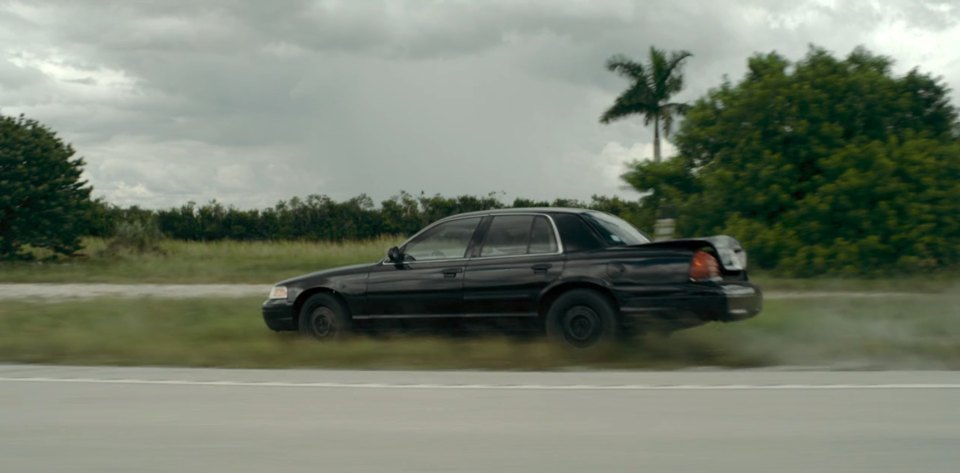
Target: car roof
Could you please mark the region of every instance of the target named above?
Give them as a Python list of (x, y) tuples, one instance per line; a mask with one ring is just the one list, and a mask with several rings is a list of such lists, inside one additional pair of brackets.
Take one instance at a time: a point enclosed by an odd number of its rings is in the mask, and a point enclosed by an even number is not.
[(490, 209), (463, 213), (450, 216), (443, 219), (456, 218), (468, 216), (482, 216), (491, 215), (514, 214), (543, 213), (560, 213), (581, 214), (595, 211), (590, 209), (582, 208), (554, 207), (524, 207), (520, 208), (508, 208)]

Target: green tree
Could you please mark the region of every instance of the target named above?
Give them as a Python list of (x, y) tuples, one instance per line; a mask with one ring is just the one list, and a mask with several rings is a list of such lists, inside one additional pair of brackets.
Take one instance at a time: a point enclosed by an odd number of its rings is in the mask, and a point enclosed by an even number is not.
[(670, 102), (670, 98), (683, 88), (682, 62), (692, 54), (686, 51), (671, 52), (669, 58), (664, 50), (651, 47), (649, 51), (649, 62), (646, 66), (621, 55), (612, 56), (607, 62), (607, 69), (624, 77), (633, 83), (617, 98), (612, 106), (601, 116), (600, 121), (604, 124), (636, 114), (642, 115), (646, 126), (653, 123), (654, 133), (654, 162), (661, 162), (661, 152), (660, 133), (662, 128), (664, 137), (668, 138), (671, 132), (674, 119), (685, 111), (687, 104)]
[(897, 77), (891, 72), (892, 60), (858, 48), (845, 58), (837, 58), (821, 48), (812, 47), (804, 58), (794, 63), (775, 53), (751, 57), (745, 77), (737, 84), (726, 82), (693, 104), (675, 136), (679, 156), (662, 165), (672, 172), (660, 177), (650, 165), (636, 165), (626, 178), (640, 189), (660, 194), (682, 194), (681, 218), (677, 225), (682, 234), (730, 233), (743, 241), (756, 265), (796, 275), (873, 273), (892, 269), (917, 271), (954, 266), (960, 261), (960, 151), (957, 114), (940, 80), (914, 70)]
[(22, 115), (16, 118), (0, 116), (0, 259), (28, 258), (30, 254), (24, 251), (25, 245), (48, 249), (57, 254), (70, 255), (80, 248), (80, 236), (88, 231), (88, 220), (92, 213), (91, 188), (81, 177), (84, 160), (73, 157), (75, 153), (72, 147), (60, 140), (52, 130)]

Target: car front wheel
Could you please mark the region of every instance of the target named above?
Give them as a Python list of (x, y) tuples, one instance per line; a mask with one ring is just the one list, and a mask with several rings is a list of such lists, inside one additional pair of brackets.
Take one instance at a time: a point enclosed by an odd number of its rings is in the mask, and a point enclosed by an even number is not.
[(550, 307), (546, 319), (546, 329), (549, 337), (567, 345), (579, 348), (585, 348), (601, 342), (611, 341), (615, 339), (619, 328), (613, 306), (605, 296), (596, 291), (585, 289), (576, 289), (565, 293), (556, 299)]
[(302, 307), (299, 318), (298, 329), (301, 334), (320, 340), (328, 340), (341, 338), (350, 331), (350, 318), (345, 307), (336, 297), (331, 294), (321, 293), (309, 297)]

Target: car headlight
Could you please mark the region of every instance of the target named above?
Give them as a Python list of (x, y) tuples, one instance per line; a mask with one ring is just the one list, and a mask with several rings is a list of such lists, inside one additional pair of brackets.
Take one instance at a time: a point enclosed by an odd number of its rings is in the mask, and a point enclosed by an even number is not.
[(276, 286), (271, 289), (269, 296), (269, 299), (287, 299), (288, 293), (287, 287), (283, 286)]

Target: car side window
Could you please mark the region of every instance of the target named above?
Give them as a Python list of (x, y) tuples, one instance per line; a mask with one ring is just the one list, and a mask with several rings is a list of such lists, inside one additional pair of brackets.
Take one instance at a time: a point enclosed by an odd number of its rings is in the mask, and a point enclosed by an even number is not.
[(558, 247), (552, 226), (547, 218), (542, 216), (536, 216), (532, 224), (528, 254), (534, 254), (557, 253)]
[(513, 256), (518, 255), (552, 253), (557, 251), (557, 246), (550, 223), (545, 217), (528, 215), (506, 215), (504, 216), (495, 216), (492, 221), (480, 253), (481, 257)]
[(481, 219), (480, 217), (459, 219), (439, 224), (433, 227), (409, 242), (404, 248), (405, 259), (416, 261), (427, 261), (432, 260), (464, 258), (474, 232)]

